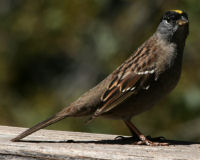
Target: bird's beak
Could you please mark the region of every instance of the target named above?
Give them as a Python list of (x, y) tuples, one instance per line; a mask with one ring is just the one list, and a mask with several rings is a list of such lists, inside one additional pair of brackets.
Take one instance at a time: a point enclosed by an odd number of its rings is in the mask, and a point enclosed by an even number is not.
[(186, 19), (184, 18), (177, 21), (177, 22), (179, 26), (184, 26), (182, 25), (188, 24), (189, 21)]

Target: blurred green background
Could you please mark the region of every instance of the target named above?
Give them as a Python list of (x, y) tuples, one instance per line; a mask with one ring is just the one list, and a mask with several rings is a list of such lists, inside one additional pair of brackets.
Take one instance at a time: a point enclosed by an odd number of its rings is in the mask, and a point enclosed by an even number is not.
[[(144, 113), (133, 118), (133, 121), (144, 134), (154, 136), (163, 136), (170, 139), (188, 140), (195, 141), (200, 140), (200, 31), (200, 23), (199, 19), (200, 11), (200, 0), (175, 0), (171, 1), (157, 0), (69, 0), (62, 1), (48, 0), (33, 1), (16, 0), (0, 0), (0, 125), (4, 125), (26, 127), (30, 127), (36, 123), (45, 119), (69, 104), (90, 88), (102, 80), (119, 65), (145, 40), (154, 32), (158, 24), (163, 13), (170, 9), (182, 9), (188, 12), (190, 23), (190, 34), (187, 40), (184, 56), (183, 70), (180, 82), (174, 91), (152, 109)], [(52, 129), (89, 132), (130, 135), (129, 131), (120, 120), (114, 120), (99, 118), (95, 120), (89, 125), (84, 125), (85, 118), (69, 118), (48, 127)]]

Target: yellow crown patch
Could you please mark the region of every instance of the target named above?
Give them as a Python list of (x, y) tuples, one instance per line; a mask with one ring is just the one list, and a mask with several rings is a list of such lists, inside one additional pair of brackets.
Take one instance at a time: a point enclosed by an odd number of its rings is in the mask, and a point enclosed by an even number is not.
[(181, 10), (170, 10), (179, 14), (182, 14), (184, 12)]

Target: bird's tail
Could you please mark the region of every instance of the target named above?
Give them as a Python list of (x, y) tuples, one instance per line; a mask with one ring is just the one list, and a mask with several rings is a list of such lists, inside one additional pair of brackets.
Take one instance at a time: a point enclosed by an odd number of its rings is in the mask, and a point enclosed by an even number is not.
[(16, 142), (17, 141), (18, 141), (23, 138), (33, 133), (34, 132), (35, 132), (54, 123), (65, 118), (66, 116), (67, 115), (57, 116), (59, 115), (55, 115), (39, 123), (23, 132), (19, 135), (10, 141)]

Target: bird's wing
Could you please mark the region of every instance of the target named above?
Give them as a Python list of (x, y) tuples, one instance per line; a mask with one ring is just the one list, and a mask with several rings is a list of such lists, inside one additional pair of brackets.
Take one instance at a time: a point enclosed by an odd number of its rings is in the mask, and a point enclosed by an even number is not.
[(135, 53), (134, 56), (131, 57), (124, 63), (114, 71), (111, 83), (108, 86), (106, 90), (103, 94), (101, 98), (102, 103), (103, 105), (97, 109), (93, 116), (90, 118), (92, 119), (99, 116), (101, 114), (109, 111), (133, 94), (137, 94), (139, 90), (143, 89), (147, 90), (150, 86), (151, 81), (156, 79), (157, 75), (155, 75), (155, 70), (156, 70), (154, 62), (156, 57), (150, 56), (146, 56), (148, 55), (148, 51), (147, 50), (142, 48)]

